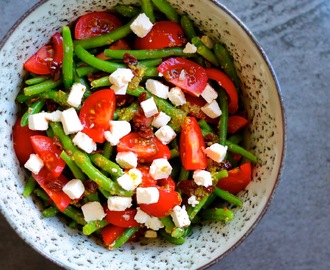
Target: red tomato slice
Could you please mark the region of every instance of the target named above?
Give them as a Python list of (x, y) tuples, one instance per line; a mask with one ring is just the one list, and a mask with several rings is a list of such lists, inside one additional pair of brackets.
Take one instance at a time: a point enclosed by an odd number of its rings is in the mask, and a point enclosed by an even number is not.
[(176, 187), (176, 182), (170, 177), (166, 178), (158, 180), (157, 181), (157, 185), (163, 188), (168, 190), (175, 191)]
[(248, 124), (248, 120), (241, 116), (235, 115), (233, 116), (229, 116), (228, 121), (228, 133), (231, 134), (235, 133), (239, 130), (243, 128)]
[(109, 129), (110, 121), (113, 117), (116, 105), (115, 94), (113, 90), (109, 89), (105, 89), (93, 93), (86, 99), (81, 108), (79, 115), (80, 120), (83, 126), (83, 132), (93, 139), (95, 142), (102, 143), (105, 141), (104, 132), (105, 130)]
[(157, 68), (159, 72), (163, 74), (164, 78), (169, 82), (181, 88), (185, 92), (194, 96), (198, 96), (202, 93), (206, 86), (208, 79), (207, 75), (204, 68), (196, 63), (192, 61), (188, 60), (184, 58), (177, 57), (175, 58), (170, 58), (166, 60), (161, 64)]
[(170, 47), (182, 46), (187, 43), (187, 39), (185, 37), (184, 32), (180, 24), (170, 21), (157, 21), (153, 26), (150, 32), (143, 38), (136, 37), (134, 47), (136, 49), (159, 49), (163, 48)]
[(143, 159), (148, 158), (154, 156), (158, 153), (158, 149), (155, 138), (154, 137), (150, 139), (146, 139), (142, 137), (136, 132), (132, 132), (126, 135), (127, 136), (122, 137), (117, 145), (117, 152), (134, 152), (138, 157)]
[(138, 186), (143, 187), (147, 187), (156, 186), (158, 180), (156, 180), (150, 175), (149, 171), (149, 167), (145, 166), (138, 166), (137, 169), (139, 169), (141, 171), (142, 175), (142, 181), (140, 185)]
[(154, 138), (155, 143), (158, 150), (156, 154), (152, 156), (143, 158), (139, 158), (139, 162), (142, 163), (151, 163), (154, 159), (163, 158), (169, 159), (171, 157), (171, 153), (169, 147), (161, 142), (158, 138)]
[(36, 135), (41, 135), (45, 133), (43, 132), (31, 130), (26, 126), (23, 127), (20, 125), (21, 117), (19, 117), (16, 122), (13, 128), (13, 134), (12, 132), (13, 140), (13, 144), (15, 153), (21, 165), (25, 164), (28, 159), (29, 159), (30, 155), (30, 154), (34, 153), (34, 150), (30, 141), (30, 137)]
[(55, 183), (60, 183), (61, 186), (64, 186), (68, 181), (64, 175), (62, 173), (58, 178), (54, 178), (51, 173), (50, 173), (46, 167), (43, 167), (38, 174), (32, 174), (33, 177), (40, 186), (48, 195), (52, 201), (53, 201), (60, 211), (64, 211), (67, 207), (70, 204), (71, 200), (60, 188), (60, 190), (56, 190), (49, 188), (48, 184), (51, 182), (57, 184)]
[(250, 162), (248, 162), (228, 171), (228, 177), (220, 179), (217, 184), (217, 188), (218, 187), (231, 193), (235, 194), (239, 192), (245, 188), (250, 182), (252, 178), (252, 167)]
[(159, 199), (157, 203), (149, 204), (139, 204), (139, 206), (143, 211), (152, 216), (157, 217), (163, 217), (169, 215), (171, 210), (176, 206), (181, 204), (181, 197), (179, 193), (175, 191), (157, 186), (156, 187), (159, 192)]
[(55, 177), (59, 177), (60, 175), (63, 171), (66, 165), (65, 161), (60, 157), (61, 151), (58, 146), (54, 143), (53, 139), (46, 136), (40, 135), (34, 135), (36, 136), (31, 136), (30, 139), (32, 146), (34, 150), (39, 156), (43, 161), (51, 174)]
[(101, 233), (102, 237), (103, 240), (106, 245), (110, 245), (115, 242), (116, 239), (123, 234), (126, 229), (127, 228), (115, 226), (115, 225), (110, 224), (105, 227), (101, 229)]
[(102, 35), (110, 32), (121, 26), (122, 24), (119, 19), (115, 16), (109, 13), (105, 12), (91, 12), (80, 17), (77, 22), (75, 28), (75, 39), (86, 39)]
[(140, 224), (136, 222), (134, 218), (136, 214), (137, 210), (132, 208), (126, 209), (122, 211), (115, 211), (109, 210), (106, 206), (106, 214), (105, 219), (110, 223), (119, 227), (129, 228), (138, 226)]
[(207, 159), (205, 153), (204, 154), (205, 144), (201, 130), (195, 117), (186, 117), (183, 122), (181, 129), (180, 140), (180, 155), (183, 167), (187, 170), (196, 170), (205, 169), (207, 165)]

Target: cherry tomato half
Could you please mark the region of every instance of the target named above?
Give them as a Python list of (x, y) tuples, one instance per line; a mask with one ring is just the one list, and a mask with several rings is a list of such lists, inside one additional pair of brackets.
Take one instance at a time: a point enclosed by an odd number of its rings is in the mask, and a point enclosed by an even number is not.
[(112, 224), (117, 226), (120, 227), (128, 228), (135, 227), (139, 225), (140, 224), (136, 222), (134, 218), (136, 214), (137, 210), (132, 208), (129, 208), (122, 211), (113, 211), (108, 209), (108, 207), (106, 207), (106, 213), (105, 220)]
[(126, 229), (127, 228), (115, 226), (115, 225), (110, 224), (105, 227), (101, 229), (101, 233), (102, 237), (103, 240), (106, 245), (110, 245), (115, 242), (116, 239), (123, 234)]
[(102, 35), (110, 32), (114, 30), (122, 25), (118, 18), (110, 13), (104, 12), (92, 12), (84, 15), (79, 18), (76, 24), (75, 29), (75, 39), (86, 39)]
[(151, 30), (145, 37), (141, 38), (137, 37), (135, 40), (134, 47), (136, 49), (159, 49), (169, 47), (183, 46), (188, 41), (185, 37), (184, 32), (180, 24), (170, 21), (157, 21), (153, 26)]
[(164, 78), (169, 82), (181, 88), (185, 92), (194, 96), (198, 96), (202, 93), (206, 86), (208, 79), (205, 69), (201, 66), (194, 62), (180, 57), (176, 57), (174, 58), (170, 58), (166, 60), (161, 64), (157, 68), (159, 72), (163, 74)]
[(151, 163), (154, 159), (163, 158), (169, 159), (171, 155), (171, 153), (169, 147), (161, 142), (158, 138), (154, 138), (154, 141), (158, 150), (156, 154), (149, 157), (141, 158), (139, 158), (139, 162), (142, 163)]
[(231, 116), (229, 116), (228, 121), (228, 133), (231, 134), (235, 133), (239, 130), (243, 128), (247, 125), (248, 125), (248, 120), (245, 118), (241, 116), (235, 115)]

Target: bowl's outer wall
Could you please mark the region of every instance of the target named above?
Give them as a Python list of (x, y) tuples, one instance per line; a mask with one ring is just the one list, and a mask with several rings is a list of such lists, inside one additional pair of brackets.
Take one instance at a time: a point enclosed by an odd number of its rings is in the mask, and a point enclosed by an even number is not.
[(0, 132), (3, 143), (0, 147), (1, 154), (0, 165), (1, 174), (0, 187), (0, 208), (7, 219), (20, 236), (41, 253), (60, 265), (72, 269), (104, 269), (110, 266), (114, 269), (183, 269), (202, 268), (220, 258), (244, 239), (251, 231), (266, 210), (278, 181), (285, 147), (285, 124), (277, 80), (267, 58), (253, 36), (239, 20), (224, 7), (214, 1), (201, 0), (187, 1), (170, 1), (178, 11), (187, 13), (194, 21), (198, 27), (212, 37), (226, 44), (233, 56), (241, 78), (244, 83), (243, 92), (251, 125), (247, 137), (247, 146), (258, 156), (260, 161), (255, 167), (253, 180), (246, 191), (239, 193), (244, 202), (242, 209), (235, 209), (236, 219), (229, 224), (215, 223), (195, 227), (192, 234), (182, 246), (173, 246), (157, 240), (152, 240), (126, 245), (118, 250), (108, 251), (95, 239), (90, 239), (67, 227), (56, 218), (43, 219), (37, 204), (30, 198), (26, 199), (21, 196), (25, 181), (24, 172), (19, 166), (13, 150), (11, 137), (12, 127), (16, 119), (17, 109), (14, 99), (21, 88), (24, 75), (22, 68), (24, 61), (49, 39), (53, 33), (60, 30), (62, 25), (74, 20), (86, 12), (99, 10), (110, 9), (119, 2), (132, 3), (136, 1), (101, 1), (51, 0), (41, 2), (17, 24), (1, 45), (0, 56), (1, 75), (0, 80), (0, 118), (3, 123), (0, 127)]

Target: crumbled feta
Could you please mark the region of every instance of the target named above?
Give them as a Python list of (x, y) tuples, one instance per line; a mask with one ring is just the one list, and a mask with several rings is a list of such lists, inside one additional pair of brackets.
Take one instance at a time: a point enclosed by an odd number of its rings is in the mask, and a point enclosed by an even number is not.
[(145, 224), (146, 227), (155, 231), (160, 230), (158, 229), (165, 227), (159, 218), (150, 216), (138, 207), (137, 208), (137, 212), (134, 218), (137, 222), (141, 224)]
[(186, 44), (184, 50), (183, 48), (183, 53), (196, 53), (197, 51), (197, 47), (193, 44), (189, 42), (187, 43)]
[(188, 204), (192, 205), (194, 207), (199, 204), (199, 201), (197, 200), (195, 195), (192, 195), (192, 196), (188, 198)]
[(94, 201), (93, 202), (89, 202), (85, 204), (81, 207), (85, 221), (88, 222), (96, 220), (102, 220), (106, 215), (102, 206), (100, 203), (101, 202)]
[(178, 87), (172, 87), (169, 92), (168, 97), (171, 102), (174, 106), (180, 106), (186, 103), (186, 99), (183, 91)]
[(114, 146), (118, 144), (120, 139), (129, 133), (130, 133), (131, 129), (131, 126), (129, 122), (127, 121), (122, 120), (116, 121), (112, 120), (111, 122), (110, 120), (110, 126), (109, 131), (105, 131), (104, 134), (105, 138), (110, 144)]
[(183, 69), (182, 69), (179, 75), (179, 80), (183, 81), (184, 80), (186, 79), (186, 71)]
[(210, 103), (208, 103), (204, 105), (201, 109), (206, 115), (213, 119), (219, 117), (222, 113), (220, 108), (216, 100), (214, 100)]
[(121, 86), (118, 86), (113, 84), (111, 87), (111, 88), (115, 93), (117, 95), (125, 95), (127, 91), (128, 85), (129, 84), (125, 84)]
[(146, 223), (147, 221), (150, 217), (150, 216), (138, 207), (137, 206), (137, 211), (134, 217), (135, 221), (142, 224)]
[(90, 153), (96, 150), (97, 148), (97, 146), (95, 142), (86, 134), (82, 132), (78, 132), (74, 137), (72, 140), (73, 143), (81, 149), (88, 153)]
[(156, 231), (152, 230), (146, 230), (144, 236), (147, 238), (157, 238), (158, 235)]
[(108, 209), (112, 211), (122, 211), (132, 206), (132, 197), (114, 196), (110, 196), (107, 201)]
[(202, 93), (201, 92), (201, 96), (205, 99), (207, 103), (210, 103), (218, 97), (218, 94), (216, 90), (208, 83), (207, 84)]
[(223, 161), (226, 155), (228, 147), (226, 146), (224, 146), (218, 143), (215, 143), (205, 149), (204, 152), (208, 157), (215, 161), (219, 163)]
[(165, 85), (159, 81), (154, 79), (148, 79), (145, 84), (147, 90), (158, 97), (165, 99), (169, 98), (168, 97), (169, 87), (166, 85)]
[(172, 211), (171, 216), (175, 225), (175, 226), (180, 228), (189, 226), (191, 222), (189, 218), (188, 214), (184, 206), (181, 207), (177, 205), (173, 209), (173, 213)]
[(149, 33), (153, 26), (153, 24), (144, 12), (138, 15), (138, 16), (132, 23), (130, 26), (131, 30), (139, 37), (142, 38), (146, 36)]
[(151, 124), (153, 126), (157, 128), (159, 128), (168, 124), (171, 119), (172, 118), (165, 113), (161, 111), (162, 112), (160, 112), (156, 115), (155, 115)]
[(42, 112), (38, 113), (29, 115), (28, 120), (28, 126), (30, 130), (38, 130), (43, 131), (48, 129), (47, 113), (45, 112)]
[(134, 75), (131, 69), (127, 68), (119, 68), (111, 74), (109, 76), (109, 80), (110, 82), (118, 87), (124, 86), (128, 84), (134, 76)]
[(205, 170), (195, 170), (193, 174), (193, 179), (196, 184), (202, 186), (207, 187), (212, 185), (212, 177), (210, 172)]
[(135, 189), (142, 181), (142, 175), (141, 171), (135, 168), (134, 168), (132, 169), (131, 169), (118, 178), (117, 179), (118, 184), (124, 189), (128, 191), (131, 191)]
[(158, 113), (158, 110), (153, 97), (150, 98), (141, 102), (140, 104), (143, 110), (146, 117), (150, 117)]
[(24, 163), (24, 167), (32, 172), (32, 173), (37, 174), (38, 174), (44, 165), (44, 163), (42, 159), (36, 154), (30, 154), (29, 158), (25, 164)]
[(67, 194), (70, 199), (75, 200), (73, 199), (78, 199), (84, 194), (85, 190), (85, 188), (81, 180), (79, 179), (72, 179), (64, 185), (62, 189), (65, 194)]
[(155, 132), (155, 136), (164, 144), (168, 144), (176, 137), (176, 133), (175, 132), (170, 126), (166, 125), (160, 128)]
[(80, 131), (84, 128), (83, 127), (77, 114), (76, 110), (74, 108), (70, 108), (63, 111), (62, 112), (61, 116), (61, 120), (65, 134), (67, 135), (79, 132)]
[(80, 83), (74, 83), (71, 88), (71, 90), (68, 97), (67, 102), (67, 103), (73, 107), (79, 107), (81, 103), (82, 98), (87, 87)]
[(47, 113), (46, 116), (46, 120), (53, 122), (59, 122), (61, 121), (61, 117), (62, 111), (58, 110), (54, 111), (50, 113)]
[(137, 166), (137, 156), (135, 153), (131, 152), (118, 152), (116, 156), (116, 161), (119, 165), (121, 167), (125, 169), (129, 169), (134, 168)]
[(157, 203), (159, 199), (159, 190), (155, 187), (137, 187), (136, 192), (136, 199), (138, 204), (150, 204)]
[(149, 172), (152, 177), (156, 180), (157, 180), (169, 177), (172, 171), (172, 167), (167, 159), (163, 158), (158, 158), (160, 159), (155, 159), (150, 166)]
[(205, 35), (204, 34), (201, 38), (201, 40), (205, 46), (209, 48), (210, 49), (212, 49), (214, 47), (214, 43), (212, 39), (209, 37)]

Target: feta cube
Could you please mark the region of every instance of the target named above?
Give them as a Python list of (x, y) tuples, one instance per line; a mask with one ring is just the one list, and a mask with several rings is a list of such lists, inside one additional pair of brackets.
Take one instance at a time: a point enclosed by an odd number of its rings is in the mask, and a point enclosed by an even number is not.
[(138, 207), (137, 206), (137, 211), (134, 217), (135, 221), (141, 224), (143, 224), (147, 222), (147, 221), (150, 217), (150, 216)]
[(159, 192), (157, 188), (155, 187), (137, 187), (136, 192), (136, 199), (138, 204), (150, 204), (157, 203), (159, 199)]
[(202, 186), (207, 187), (212, 185), (212, 176), (210, 172), (205, 170), (195, 170), (193, 174), (193, 179), (196, 184)]
[(152, 177), (156, 180), (157, 180), (169, 177), (172, 171), (172, 167), (167, 159), (163, 158), (158, 158), (160, 159), (155, 159), (150, 166), (149, 172)]
[(121, 167), (125, 169), (135, 168), (137, 165), (137, 156), (135, 153), (131, 152), (118, 152), (116, 156), (116, 161), (119, 165)]
[(152, 97), (148, 99), (141, 102), (140, 104), (144, 113), (146, 117), (150, 117), (158, 113), (158, 109), (154, 101), (154, 98)]
[(118, 86), (113, 84), (111, 87), (111, 88), (115, 93), (117, 95), (125, 95), (127, 91), (128, 84), (124, 84), (123, 86)]
[(58, 110), (54, 111), (50, 113), (47, 113), (46, 116), (46, 120), (53, 122), (59, 122), (61, 121), (61, 117), (62, 111)]
[(120, 139), (119, 138), (114, 136), (111, 132), (107, 130), (108, 131), (104, 131), (104, 136), (107, 141), (113, 146), (117, 145), (118, 144)]
[(204, 105), (201, 109), (206, 115), (213, 119), (219, 117), (222, 113), (220, 108), (216, 100), (214, 100), (210, 103), (208, 103)]
[(197, 200), (195, 195), (193, 195), (189, 197), (188, 200), (188, 204), (192, 205), (194, 207), (199, 204), (199, 201)]
[(150, 216), (138, 207), (137, 208), (137, 212), (135, 216), (134, 217), (135, 221), (136, 221), (141, 224), (145, 224), (146, 227), (155, 231), (159, 230), (159, 229), (164, 227), (164, 226), (160, 219), (156, 217), (152, 217)]
[(159, 128), (168, 124), (168, 123), (171, 119), (172, 118), (165, 113), (161, 111), (162, 112), (160, 112), (156, 115), (155, 115), (151, 124), (152, 125), (157, 128)]
[(171, 102), (174, 106), (180, 106), (186, 103), (186, 100), (184, 92), (178, 87), (172, 87), (169, 92), (168, 97)]
[(169, 98), (168, 97), (169, 87), (166, 85), (165, 85), (159, 81), (154, 79), (148, 79), (145, 84), (147, 90), (158, 97), (165, 99)]
[(187, 43), (186, 44), (184, 50), (183, 48), (183, 53), (188, 53), (186, 54), (191, 53), (196, 53), (197, 51), (197, 47), (193, 44), (189, 42)]
[(214, 45), (214, 41), (209, 37), (205, 35), (204, 34), (201, 38), (201, 40), (205, 46), (209, 48), (209, 49), (213, 49)]
[(122, 211), (132, 206), (132, 197), (113, 196), (112, 196), (110, 196), (107, 201), (107, 205), (109, 210), (114, 211)]
[(121, 87), (127, 85), (131, 80), (134, 76), (134, 75), (131, 69), (127, 68), (119, 68), (111, 74), (109, 76), (109, 80), (110, 82), (118, 87)]
[(184, 206), (180, 207), (178, 205), (173, 208), (173, 213), (172, 211), (171, 216), (175, 225), (175, 226), (180, 228), (189, 226), (191, 223), (190, 219), (189, 218), (188, 214)]
[(176, 133), (175, 132), (170, 126), (166, 125), (160, 128), (155, 132), (155, 136), (164, 144), (168, 144), (176, 137)]
[(38, 113), (29, 115), (28, 120), (28, 126), (30, 130), (38, 130), (42, 131), (47, 130), (49, 126), (48, 124), (47, 117), (47, 113), (45, 112), (42, 112)]
[(104, 134), (106, 140), (110, 142), (110, 144), (114, 146), (118, 144), (120, 139), (126, 135), (131, 132), (131, 126), (129, 122), (127, 121), (121, 120), (119, 121), (110, 121), (110, 126), (109, 131), (105, 131)]
[(61, 120), (65, 134), (67, 135), (79, 132), (80, 131), (84, 128), (83, 127), (77, 114), (76, 110), (74, 108), (70, 108), (65, 110), (64, 110), (61, 115)]
[(202, 93), (201, 92), (201, 96), (205, 99), (207, 103), (210, 103), (218, 97), (218, 94), (216, 90), (208, 83), (207, 84)]
[(88, 222), (96, 220), (102, 220), (106, 215), (102, 206), (100, 203), (101, 202), (94, 201), (93, 202), (89, 202), (85, 204), (81, 207), (85, 221)]
[(72, 140), (73, 143), (81, 149), (88, 153), (90, 153), (96, 150), (97, 148), (97, 146), (95, 142), (86, 134), (82, 132), (78, 132), (74, 137)]
[(32, 173), (37, 174), (38, 174), (44, 165), (44, 163), (42, 159), (36, 154), (30, 154), (29, 158), (25, 164), (24, 163), (24, 167), (32, 172)]
[(224, 146), (218, 143), (215, 143), (205, 149), (204, 152), (207, 156), (216, 162), (220, 163), (221, 162), (223, 161), (226, 155), (228, 147), (226, 146)]
[(144, 236), (147, 238), (157, 238), (158, 235), (156, 231), (152, 230), (146, 230)]
[(137, 186), (141, 184), (142, 180), (142, 175), (141, 171), (135, 168), (134, 168), (132, 169), (131, 169), (118, 178), (117, 179), (118, 184), (124, 189), (128, 191), (131, 191), (137, 188)]
[(77, 199), (78, 199), (84, 194), (85, 190), (85, 189), (84, 185), (80, 179), (72, 179), (64, 185), (62, 189), (64, 193), (68, 195), (72, 200)]
[(86, 88), (87, 87), (80, 83), (74, 83), (71, 88), (67, 101), (67, 103), (73, 107), (79, 107), (81, 103), (82, 99), (83, 96), (86, 89)]
[(146, 15), (145, 13), (142, 13), (138, 15), (138, 16), (132, 23), (130, 26), (131, 29), (138, 37), (142, 38), (146, 36), (149, 33), (153, 26), (153, 24), (150, 20)]

